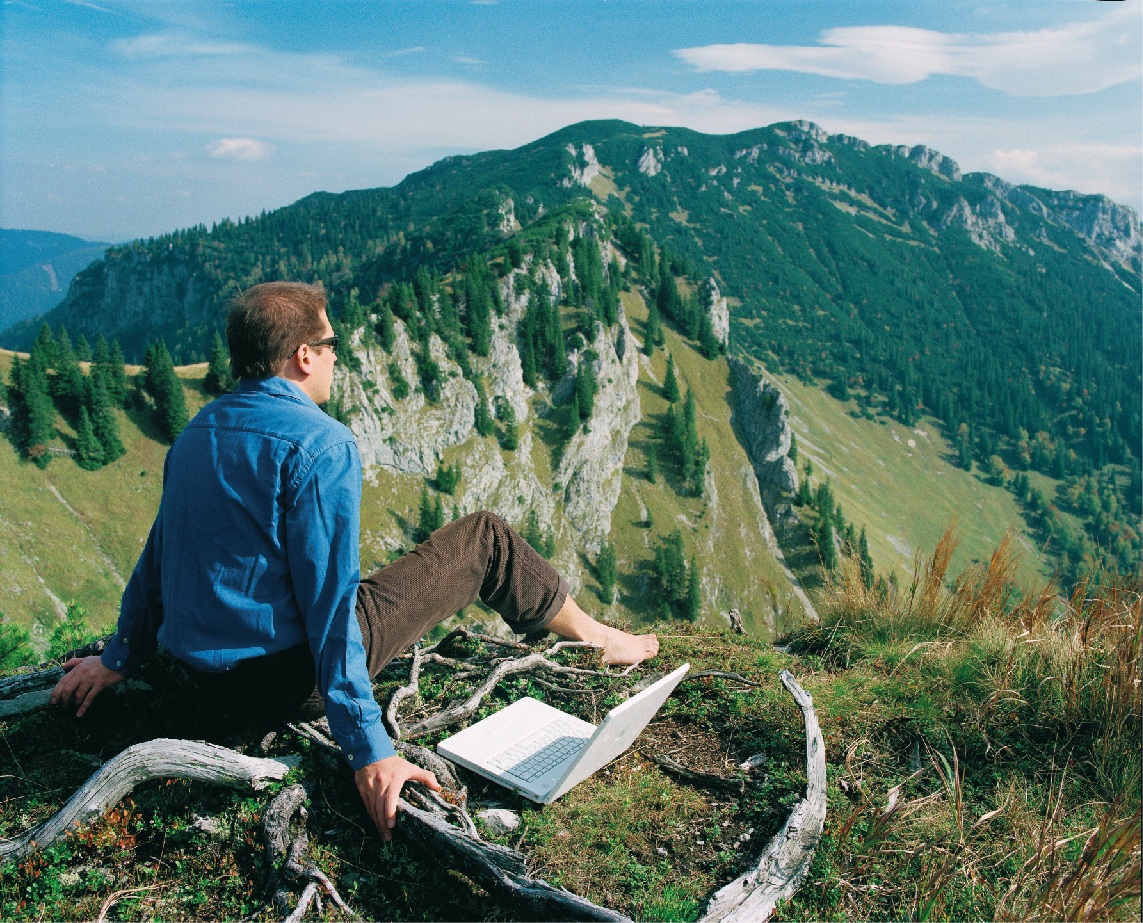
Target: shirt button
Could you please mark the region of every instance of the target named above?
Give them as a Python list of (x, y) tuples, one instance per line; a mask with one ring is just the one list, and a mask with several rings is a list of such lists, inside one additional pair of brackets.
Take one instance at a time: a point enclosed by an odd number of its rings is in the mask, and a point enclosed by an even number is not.
[(354, 760), (354, 756), (351, 754), (347, 756), (348, 761), (352, 762)]
[(122, 666), (122, 662), (121, 660), (116, 662), (116, 666)]

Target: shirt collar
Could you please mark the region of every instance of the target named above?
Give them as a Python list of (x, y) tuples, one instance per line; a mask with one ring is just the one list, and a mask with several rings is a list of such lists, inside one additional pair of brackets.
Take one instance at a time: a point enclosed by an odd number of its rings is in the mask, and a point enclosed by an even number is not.
[(269, 395), (298, 401), (316, 408), (318, 406), (297, 384), (279, 376), (271, 376), (263, 379), (245, 378), (240, 380), (236, 390), (242, 392), (262, 393)]

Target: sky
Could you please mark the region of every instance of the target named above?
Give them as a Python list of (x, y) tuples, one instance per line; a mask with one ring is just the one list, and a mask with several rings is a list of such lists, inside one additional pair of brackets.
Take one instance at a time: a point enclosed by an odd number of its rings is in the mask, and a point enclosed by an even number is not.
[(878, 144), (924, 144), (956, 160), (964, 171), (990, 171), (1011, 182), (1104, 194), (1139, 211), (1143, 203), (1143, 0), (978, 0), (369, 0), (267, 0), (2, 0), (0, 16), (0, 226), (61, 232), (112, 243), (282, 207), (312, 192), (388, 186), (447, 155), (520, 146), (581, 119), (618, 118), (649, 126), (679, 125), (718, 135), (800, 118)]

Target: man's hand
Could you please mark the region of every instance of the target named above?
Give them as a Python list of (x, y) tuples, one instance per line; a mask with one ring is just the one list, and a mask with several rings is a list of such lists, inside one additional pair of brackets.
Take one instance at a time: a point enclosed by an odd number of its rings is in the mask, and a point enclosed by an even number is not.
[(355, 772), (355, 782), (368, 812), (385, 842), (391, 840), (396, 819), (398, 800), (405, 781), (417, 781), (438, 792), (442, 790), (434, 774), (395, 755), (362, 767)]
[(67, 705), (74, 700), (77, 705), (76, 717), (81, 717), (88, 709), (97, 696), (105, 689), (123, 680), (123, 674), (104, 666), (99, 656), (91, 656), (84, 658), (73, 658), (64, 664), (63, 668), (66, 672), (53, 690), (51, 697), (51, 705)]

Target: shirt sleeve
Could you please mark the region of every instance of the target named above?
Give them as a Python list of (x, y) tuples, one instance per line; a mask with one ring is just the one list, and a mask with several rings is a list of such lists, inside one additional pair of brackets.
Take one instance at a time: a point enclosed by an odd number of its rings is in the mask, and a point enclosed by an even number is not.
[(356, 611), (356, 596), (360, 579), (359, 544), (362, 471), (357, 445), (350, 440), (330, 446), (316, 457), (293, 492), (292, 505), (287, 511), (287, 549), (294, 592), (302, 615), (330, 728), (350, 765), (356, 769), (395, 754), (382, 722), (381, 710), (374, 697)]

